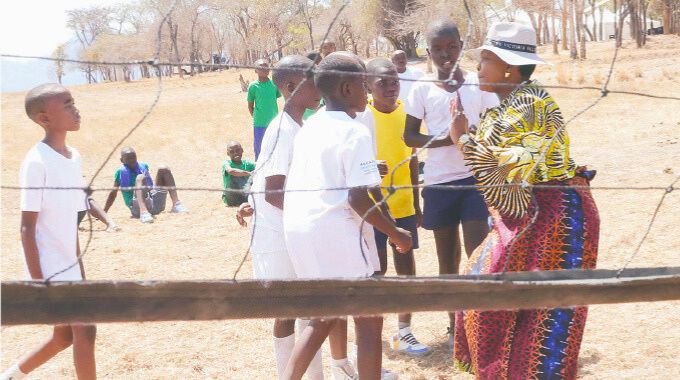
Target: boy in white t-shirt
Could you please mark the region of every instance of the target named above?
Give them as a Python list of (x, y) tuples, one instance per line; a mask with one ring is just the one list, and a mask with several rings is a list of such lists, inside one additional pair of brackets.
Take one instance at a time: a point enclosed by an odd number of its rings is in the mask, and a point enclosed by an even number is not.
[[(411, 147), (424, 147), (431, 139), (424, 168), (424, 181), (426, 186), (421, 193), (424, 199), (422, 227), (433, 231), (438, 258), (440, 274), (457, 274), (461, 256), (461, 243), (458, 228), (462, 225), (465, 250), (468, 257), (488, 234), (488, 211), (481, 195), (476, 189), (456, 190), (430, 187), (426, 185), (456, 185), (471, 186), (477, 183), (465, 163), (462, 154), (452, 142), (448, 134), (452, 118), (450, 111), (452, 101), (461, 102), (470, 125), (477, 124), (483, 111), (499, 104), (495, 94), (480, 91), (476, 73), (465, 73), (459, 66), (453, 74), (456, 85), (427, 82), (415, 82), (404, 105), (407, 116), (404, 137), (406, 144)], [(426, 35), (429, 55), (437, 71), (436, 79), (448, 80), (461, 53), (462, 43), (457, 26), (447, 19), (430, 23)], [(429, 136), (420, 132), (422, 121), (427, 125)], [(453, 331), (455, 316), (451, 312), (449, 331)]]
[[(284, 192), (275, 192), (284, 188), (293, 152), (293, 144), (296, 134), (301, 128), (304, 111), (319, 104), (320, 96), (311, 79), (303, 82), (306, 70), (313, 66), (313, 62), (307, 58), (299, 55), (291, 55), (281, 59), (273, 72), (272, 80), (286, 101), (284, 108), (270, 123), (264, 135), (251, 190), (255, 193), (250, 195), (248, 204), (254, 209), (254, 220), (252, 224), (252, 241), (250, 250), (252, 257), (254, 278), (264, 280), (296, 279), (296, 275), (286, 248), (283, 230), (283, 214)], [(295, 343), (295, 319), (274, 319), (273, 337), (278, 376), (282, 377)], [(310, 380), (323, 379), (323, 369), (319, 350), (306, 374)], [(308, 322), (301, 320), (298, 329), (303, 332)]]
[[(293, 156), (287, 179), (284, 212), (284, 230), (289, 253), (298, 277), (320, 279), (343, 278), (367, 278), (377, 270), (373, 266), (375, 252), (370, 252), (365, 240), (371, 238), (373, 234), (362, 235), (360, 231), (362, 216), (375, 204), (369, 195), (368, 188), (381, 184), (369, 131), (364, 126), (353, 119), (357, 112), (363, 112), (367, 102), (363, 64), (359, 59), (346, 53), (335, 53), (323, 58), (315, 75), (315, 83), (326, 102), (326, 108), (308, 119), (304, 127), (297, 134)], [(382, 352), (382, 317), (354, 317), (358, 344), (358, 377), (365, 379), (380, 379)], [(312, 358), (338, 319), (314, 319), (297, 342), (286, 371), (285, 379), (300, 379)], [(410, 233), (395, 226), (393, 221), (376, 209), (368, 215), (364, 228), (369, 232), (372, 225), (385, 233), (401, 252), (409, 251), (412, 243)], [(338, 75), (338, 71), (352, 73), (355, 75)], [(347, 190), (332, 190), (337, 188), (351, 188)]]
[(417, 69), (411, 67), (407, 67), (407, 56), (405, 52), (401, 50), (397, 50), (392, 53), (391, 58), (392, 63), (396, 66), (398, 75), (400, 79), (400, 88), (398, 98), (403, 104), (406, 100), (415, 81), (425, 76), (423, 72)]
[[(82, 190), (22, 189), (21, 194), (21, 238), (27, 267), (31, 280), (78, 281), (85, 279), (83, 262), (77, 258), (80, 254), (77, 223), (78, 212), (86, 209), (87, 196)], [(67, 133), (80, 129), (80, 116), (70, 92), (59, 84), (44, 84), (30, 90), (26, 96), (25, 109), (28, 116), (45, 130), (45, 138), (30, 149), (21, 165), (20, 186), (24, 188), (59, 187), (85, 187), (81, 172), (81, 157), (77, 150), (66, 145)], [(4, 373), (0, 379), (20, 379), (68, 347), (73, 345), (75, 370), (79, 380), (96, 378), (96, 370), (94, 348), (96, 329), (94, 325), (78, 324), (56, 325), (50, 338)]]

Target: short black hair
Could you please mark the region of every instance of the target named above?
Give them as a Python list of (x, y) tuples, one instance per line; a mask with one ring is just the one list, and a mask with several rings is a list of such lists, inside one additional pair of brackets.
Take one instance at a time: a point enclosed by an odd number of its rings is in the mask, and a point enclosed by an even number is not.
[(281, 93), (286, 83), (292, 81), (294, 77), (304, 76), (306, 71), (313, 67), (313, 61), (306, 57), (301, 55), (289, 55), (284, 57), (277, 63), (276, 68), (273, 72), (272, 76), (272, 80)]
[[(315, 72), (314, 77), (314, 81), (317, 88), (321, 93), (325, 97), (332, 95), (342, 80), (349, 77), (348, 75), (343, 75), (336, 71), (352, 73), (365, 73), (366, 71), (364, 66), (360, 59), (351, 53), (343, 52), (336, 52), (328, 55), (319, 63), (318, 68)], [(335, 71), (337, 72), (328, 72), (330, 71)]]
[(520, 65), (519, 64), (518, 69), (523, 79), (529, 79), (534, 72), (537, 65), (533, 64), (528, 64), (530, 65)]
[(381, 57), (371, 59), (366, 66), (366, 72), (369, 74), (376, 74), (379, 68), (383, 68), (394, 69), (396, 72), (396, 67), (392, 61)]
[(446, 19), (442, 19), (431, 22), (428, 26), (425, 34), (428, 45), (430, 45), (431, 40), (437, 37), (448, 36), (452, 36), (456, 38), (460, 39), (460, 33), (457, 24), (450, 20)]
[(35, 116), (39, 113), (44, 111), (47, 100), (55, 96), (69, 91), (60, 84), (52, 83), (47, 83), (35, 87), (28, 91), (25, 100), (25, 111), (27, 115), (31, 120), (35, 120)]

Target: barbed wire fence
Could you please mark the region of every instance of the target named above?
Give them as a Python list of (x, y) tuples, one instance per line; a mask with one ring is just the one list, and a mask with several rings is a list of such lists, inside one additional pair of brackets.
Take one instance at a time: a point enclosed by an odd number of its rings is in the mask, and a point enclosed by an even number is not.
[[(666, 198), (675, 188), (680, 176), (667, 186), (594, 186), (531, 184), (526, 181), (539, 164), (545, 160), (546, 155), (558, 135), (572, 122), (596, 106), (606, 97), (611, 94), (643, 97), (664, 100), (680, 101), (680, 97), (635, 91), (613, 90), (609, 88), (619, 50), (618, 45), (614, 51), (605, 82), (602, 87), (590, 86), (540, 85), (544, 88), (583, 91), (599, 91), (600, 95), (594, 101), (567, 120), (554, 135), (532, 167), (520, 183), (501, 185), (395, 185), (395, 171), (420, 155), (436, 141), (446, 137), (448, 132), (433, 136), (421, 147), (391, 170), (389, 186), (379, 186), (388, 193), (362, 216), (359, 246), (366, 261), (363, 243), (363, 226), (369, 214), (385, 204), (398, 189), (428, 188), (452, 190), (478, 190), (490, 187), (512, 187), (517, 186), (527, 189), (572, 189), (587, 188), (592, 190), (613, 191), (623, 190), (632, 191), (663, 191), (643, 235), (636, 246), (617, 273), (617, 278), (638, 254), (649, 235)], [(120, 62), (83, 60), (12, 54), (0, 54), (3, 58), (22, 58), (64, 62), (88, 65), (111, 66), (146, 65), (154, 69), (157, 76), (157, 85), (154, 98), (139, 120), (119, 139), (99, 166), (85, 187), (24, 187), (12, 185), (1, 185), (2, 190), (48, 190), (83, 191), (87, 194), (86, 205), (89, 210), (89, 197), (95, 191), (125, 191), (148, 190), (148, 187), (93, 187), (95, 180), (120, 147), (148, 118), (156, 108), (163, 92), (162, 67), (199, 66), (211, 69), (260, 69), (262, 66), (250, 65), (189, 63), (183, 62), (161, 61), (162, 27), (175, 9), (178, 0), (175, 0), (163, 17), (157, 31), (155, 57), (150, 60), (136, 60)], [(460, 64), (466, 48), (469, 44), (474, 22), (468, 3), (464, 1), (465, 10), (468, 20), (467, 33), (463, 41), (462, 51), (455, 61), (449, 79), (432, 79), (428, 78), (416, 79), (400, 78), (400, 81), (415, 81), (435, 83), (456, 88), (464, 86), (505, 86), (516, 87), (516, 85), (488, 83), (458, 83), (453, 76)], [(348, 191), (350, 187), (343, 187), (319, 189), (289, 189), (269, 191), (247, 191), (208, 187), (154, 186), (160, 190), (171, 190), (232, 193), (251, 195), (275, 193), (334, 191)], [(76, 261), (66, 268), (51, 275), (42, 281), (48, 285), (52, 279), (76, 266), (89, 251), (93, 236), (93, 225), (92, 216), (88, 213), (88, 233), (86, 242)], [(251, 223), (251, 240), (232, 277), (234, 281), (245, 263), (257, 230), (254, 217)], [(332, 70), (324, 70), (324, 72), (345, 76), (375, 77), (393, 79), (390, 75), (369, 74)], [(291, 96), (295, 94), (305, 81), (310, 80), (320, 70), (314, 66), (300, 71), (305, 77), (296, 87)], [(345, 2), (340, 7), (326, 30), (324, 40), (329, 36), (336, 21), (350, 2)], [(273, 148), (261, 164), (265, 164), (269, 161), (278, 141), (280, 122)], [(513, 243), (532, 226), (533, 221), (513, 239)], [(254, 196), (250, 196), (253, 208), (257, 209)], [(534, 222), (539, 212), (538, 208), (532, 217)], [(257, 167), (249, 180), (257, 175)], [(268, 67), (269, 70), (276, 71), (278, 67)]]

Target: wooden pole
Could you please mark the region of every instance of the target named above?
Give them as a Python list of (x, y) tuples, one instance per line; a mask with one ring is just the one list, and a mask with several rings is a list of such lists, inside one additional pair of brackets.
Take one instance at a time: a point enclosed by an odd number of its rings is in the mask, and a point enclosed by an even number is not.
[(120, 282), (93, 281), (52, 283), (48, 285), (37, 282), (6, 282), (2, 284), (2, 325), (39, 324), (52, 324), (74, 322), (121, 322), (236, 319), (312, 316), (363, 315), (405, 312), (537, 308), (563, 307), (579, 305), (680, 300), (680, 267), (662, 268), (628, 269), (618, 278), (613, 270), (582, 270), (508, 273), (504, 275), (454, 276), (427, 278), (394, 278), (347, 280), (258, 282), (254, 281), (183, 281), (177, 282), (155, 281)]

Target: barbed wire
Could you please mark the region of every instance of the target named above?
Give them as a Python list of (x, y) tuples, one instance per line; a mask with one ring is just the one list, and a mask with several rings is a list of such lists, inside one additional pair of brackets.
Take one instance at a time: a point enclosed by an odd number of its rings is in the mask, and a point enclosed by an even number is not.
[(632, 254), (631, 254), (617, 273), (616, 277), (619, 278), (622, 273), (638, 254), (647, 238), (658, 215), (662, 205), (667, 195), (674, 191), (674, 187), (680, 180), (680, 175), (678, 175), (674, 181), (667, 187), (658, 202), (653, 213), (649, 223), (648, 224), (646, 230)]
[[(28, 55), (8, 54), (2, 53), (0, 57), (8, 58), (31, 59), (35, 59), (59, 62), (76, 63), (94, 66), (114, 66), (147, 65), (157, 68), (165, 66), (172, 67), (179, 67), (190, 66), (207, 68), (212, 69), (250, 69), (254, 70), (263, 68), (261, 66), (242, 64), (211, 64), (152, 60), (114, 61), (98, 61), (58, 58), (52, 57)], [(437, 83), (449, 85), (467, 86), (508, 87), (514, 87), (514, 84), (484, 82), (466, 83), (458, 83), (453, 79), (440, 79), (423, 77), (418, 79), (412, 78), (399, 78), (400, 81), (411, 82), (418, 82)], [(680, 97), (652, 94), (644, 92), (624, 90), (618, 90), (608, 89), (606, 94), (615, 94), (653, 98), (663, 100), (675, 100), (680, 101)], [(383, 74), (348, 72), (339, 70), (323, 69), (315, 69), (311, 70), (312, 73), (321, 72), (349, 76), (355, 76), (379, 78), (392, 79), (393, 75)], [(541, 87), (548, 89), (579, 90), (583, 90), (602, 91), (602, 87), (594, 86), (590, 85), (586, 86), (574, 86), (550, 84), (543, 84), (542, 82)], [(272, 65), (266, 68), (271, 71), (276, 71), (280, 69)], [(301, 73), (308, 73), (310, 70), (303, 69), (299, 69)], [(284, 69), (287, 71), (293, 71), (296, 69)]]
[[(38, 56), (11, 54), (0, 54), (4, 58), (36, 59), (72, 63), (95, 66), (116, 66), (147, 65), (155, 68), (158, 77), (155, 97), (143, 115), (127, 133), (120, 138), (97, 169), (86, 187), (26, 187), (7, 185), (0, 186), (4, 190), (77, 190), (86, 192), (86, 206), (89, 210), (90, 195), (96, 191), (125, 191), (146, 190), (150, 187), (93, 187), (94, 181), (119, 148), (146, 120), (156, 107), (163, 91), (161, 67), (195, 67), (211, 69), (261, 69), (261, 66), (236, 64), (211, 64), (195, 62), (166, 62), (159, 60), (162, 44), (162, 27), (175, 8), (178, 0), (175, 0), (163, 18), (158, 28), (156, 52), (153, 60), (137, 60), (120, 62), (83, 60)], [(680, 179), (679, 175), (669, 187), (653, 186), (606, 186), (530, 184), (526, 182), (527, 175), (522, 184), (482, 185), (404, 185), (394, 186), (394, 179), (396, 170), (418, 156), (436, 141), (447, 136), (448, 132), (432, 136), (421, 148), (415, 149), (412, 155), (402, 161), (391, 171), (390, 186), (376, 186), (382, 190), (386, 190), (387, 195), (377, 202), (363, 215), (360, 230), (360, 245), (363, 258), (367, 260), (363, 247), (363, 227), (369, 214), (386, 203), (389, 198), (398, 190), (405, 189), (426, 188), (450, 190), (477, 190), (494, 187), (508, 187), (519, 186), (529, 189), (584, 189), (614, 191), (622, 190), (639, 191), (665, 191), (659, 201), (643, 236), (635, 249), (619, 271), (619, 275), (639, 252), (649, 234), (667, 194), (674, 190), (674, 186)], [(543, 161), (558, 134), (565, 129), (567, 125), (597, 105), (605, 97), (610, 94), (645, 97), (664, 100), (675, 100), (680, 101), (680, 97), (659, 95), (650, 93), (622, 90), (612, 90), (608, 88), (611, 80), (619, 49), (617, 45), (603, 87), (590, 86), (540, 85), (547, 89), (584, 90), (600, 91), (600, 97), (566, 121), (554, 136), (528, 173), (532, 173), (538, 164)], [(470, 83), (455, 81), (454, 76), (464, 56), (464, 48), (469, 44), (474, 23), (468, 3), (464, 0), (464, 5), (468, 18), (468, 31), (451, 73), (447, 79), (426, 78), (414, 79), (401, 77), (399, 81), (414, 81), (435, 83), (459, 88), (465, 86), (514, 87), (517, 85), (480, 82)], [(334, 191), (348, 191), (352, 187), (342, 187), (319, 189), (290, 189), (257, 191), (204, 187), (154, 186), (154, 189), (164, 190), (201, 191), (244, 194), (249, 195), (273, 193)], [(304, 82), (311, 79), (314, 73), (322, 72), (347, 76), (375, 77), (393, 79), (391, 75), (356, 73), (312, 67), (308, 69), (299, 69), (305, 76), (292, 93), (294, 95)], [(88, 213), (89, 232), (86, 243), (74, 263), (66, 268), (49, 276), (43, 283), (49, 284), (50, 280), (78, 265), (88, 251), (93, 235), (92, 216)], [(234, 281), (246, 260), (254, 239), (256, 228), (255, 219), (253, 217), (250, 243), (233, 275)], [(324, 41), (328, 37), (336, 21), (348, 3), (346, 1), (338, 10), (326, 31)], [(278, 141), (281, 123), (273, 146), (263, 163), (269, 161)], [(251, 184), (257, 172), (257, 167), (249, 179)], [(513, 240), (511, 246), (525, 231), (521, 231)], [(273, 72), (280, 69), (276, 67), (266, 67)], [(251, 196), (253, 203), (252, 207), (256, 208), (255, 197)], [(537, 219), (538, 207), (532, 220)], [(291, 71), (296, 69), (285, 68), (282, 70)], [(504, 266), (503, 273), (508, 269)]]
[[(391, 191), (416, 188), (421, 189), (427, 188), (447, 190), (475, 190), (493, 188), (509, 188), (516, 187), (542, 189), (584, 189), (614, 191), (628, 190), (635, 191), (657, 191), (669, 189), (667, 186), (661, 186), (605, 185), (601, 186), (593, 185), (566, 185), (544, 184), (539, 183), (526, 185), (518, 184), (508, 184), (486, 185), (477, 184), (471, 185), (420, 184), (416, 185), (376, 186), (382, 190)], [(219, 192), (232, 193), (244, 195), (257, 194), (282, 193), (309, 192), (332, 191), (347, 191), (353, 187), (341, 187), (310, 189), (288, 189), (259, 191), (236, 189), (226, 189), (222, 187), (204, 187), (160, 186), (155, 186), (154, 184), (153, 189), (172, 191), (209, 192)], [(65, 187), (47, 186), (29, 186), (1, 185), (0, 189), (5, 190), (76, 190), (93, 193), (95, 192), (119, 190), (124, 191), (148, 190), (152, 188), (147, 186), (113, 187), (89, 187), (69, 186)]]

